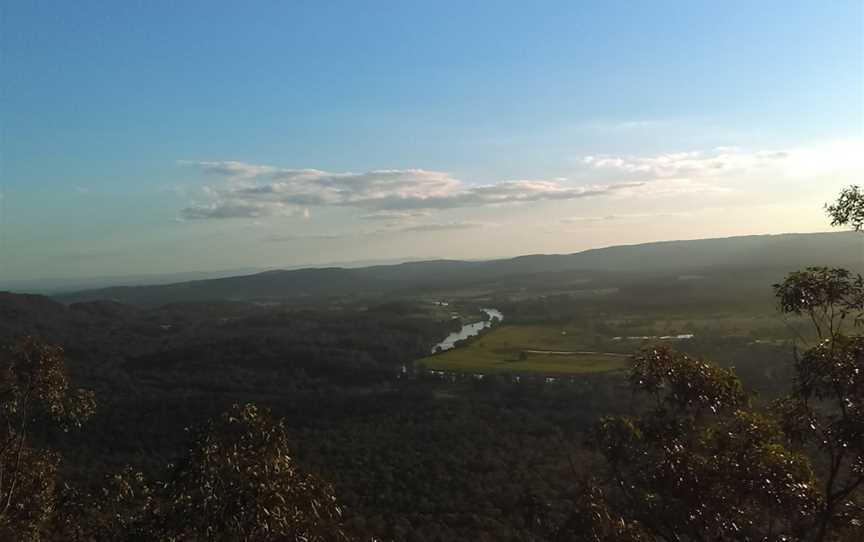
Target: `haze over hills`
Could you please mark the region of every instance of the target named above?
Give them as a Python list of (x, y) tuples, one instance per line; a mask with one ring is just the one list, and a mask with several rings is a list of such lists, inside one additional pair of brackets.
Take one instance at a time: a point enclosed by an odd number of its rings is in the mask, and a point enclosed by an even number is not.
[[(67, 278), (49, 278), (6, 280), (0, 280), (0, 291), (49, 295), (57, 295), (85, 290), (90, 290), (121, 286), (145, 286), (211, 279), (267, 272), (273, 270), (292, 270), (313, 267), (310, 263), (278, 267), (251, 267), (209, 271), (195, 271), (168, 273), (154, 273), (127, 275)], [(341, 261), (316, 266), (353, 268), (380, 265), (389, 265), (422, 260), (407, 258), (405, 259), (373, 260)]]
[(485, 283), (542, 274), (557, 274), (574, 272), (600, 274), (609, 273), (670, 275), (707, 272), (724, 273), (733, 270), (760, 270), (778, 278), (786, 271), (813, 265), (861, 268), (864, 261), (864, 239), (852, 232), (767, 235), (681, 241), (672, 241), (593, 249), (567, 255), (528, 255), (508, 259), (484, 261), (436, 260), (356, 268), (330, 267), (269, 271), (255, 274), (157, 285), (113, 287), (81, 291), (54, 297), (65, 303), (105, 299), (140, 305), (158, 305), (163, 303), (226, 300), (283, 300), (345, 295), (360, 291), (367, 293), (391, 293), (412, 289), (435, 289), (468, 287), (481, 281)]
[(255, 268), (242, 268), (229, 270), (156, 274), (148, 274), (71, 278), (48, 278), (13, 280), (0, 281), (0, 290), (25, 293), (51, 294), (134, 284), (139, 285), (148, 285), (167, 284), (185, 281), (209, 279), (259, 272), (264, 270)]

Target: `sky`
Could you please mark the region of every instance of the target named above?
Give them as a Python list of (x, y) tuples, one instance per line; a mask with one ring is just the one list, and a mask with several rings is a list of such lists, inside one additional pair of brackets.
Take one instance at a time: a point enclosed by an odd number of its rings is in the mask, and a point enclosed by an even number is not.
[(535, 253), (569, 253), (594, 247), (653, 241), (831, 229), (821, 207), (847, 185), (864, 180), (864, 1), (819, 2), (509, 1), (306, 1), (190, 2), (6, 2), (0, 11), (0, 280), (285, 267), (354, 261), (435, 258), (484, 259)]

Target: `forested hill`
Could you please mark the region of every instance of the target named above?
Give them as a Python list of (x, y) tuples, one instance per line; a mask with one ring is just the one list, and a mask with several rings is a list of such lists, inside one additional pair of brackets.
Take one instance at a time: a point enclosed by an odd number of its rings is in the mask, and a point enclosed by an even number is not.
[(250, 275), (175, 283), (164, 285), (114, 287), (83, 291), (56, 296), (58, 300), (66, 303), (104, 299), (139, 305), (155, 305), (174, 302), (224, 300), (303, 299), (345, 295), (360, 291), (371, 293), (394, 293), (409, 289), (458, 288), (491, 281), (546, 273), (597, 272), (676, 274), (741, 270), (775, 270), (781, 272), (813, 265), (824, 265), (860, 269), (864, 263), (864, 239), (851, 232), (768, 235), (653, 243), (595, 249), (568, 255), (530, 255), (507, 259), (484, 261), (439, 260), (348, 269), (335, 267), (266, 272)]

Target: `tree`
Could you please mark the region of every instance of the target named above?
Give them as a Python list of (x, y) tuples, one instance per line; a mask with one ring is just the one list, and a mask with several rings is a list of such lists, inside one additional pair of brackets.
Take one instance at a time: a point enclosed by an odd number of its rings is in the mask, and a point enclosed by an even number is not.
[(826, 209), (831, 219), (831, 226), (850, 226), (856, 231), (861, 231), (864, 226), (864, 193), (858, 185), (852, 185), (843, 190), (835, 203), (831, 205), (826, 205)]
[[(864, 336), (846, 334), (861, 324), (864, 317), (864, 278), (844, 269), (810, 268), (804, 271), (791, 272), (784, 281), (774, 287), (780, 311), (785, 314), (808, 315), (819, 341), (801, 354), (795, 354), (795, 379), (792, 391), (778, 406), (787, 433), (795, 444), (808, 451), (815, 457), (823, 475), (822, 504), (818, 511), (816, 540), (825, 540), (832, 531), (864, 526), (864, 506), (860, 490), (864, 480)], [(849, 225), (859, 232), (864, 224), (864, 193), (856, 185), (843, 190), (835, 204), (826, 207), (834, 226)], [(851, 318), (852, 326), (844, 325)]]
[(64, 485), (58, 496), (58, 512), (51, 526), (53, 539), (68, 542), (90, 542), (96, 540), (152, 541), (169, 539), (170, 528), (164, 523), (164, 499), (160, 492), (163, 485), (147, 479), (144, 474), (130, 467), (126, 467), (117, 472), (106, 476), (101, 489), (93, 493), (74, 486)]
[(192, 431), (192, 442), (187, 455), (176, 465), (169, 465), (166, 480), (160, 481), (150, 480), (137, 470), (127, 467), (107, 477), (100, 491), (90, 493), (68, 486), (61, 493), (62, 512), (52, 526), (57, 539), (78, 542), (106, 540), (189, 542), (205, 541), (270, 541), (339, 542), (348, 540), (341, 527), (341, 512), (331, 488), (315, 476), (304, 472), (295, 464), (287, 444), (287, 436), (282, 422), (275, 420), (267, 410), (248, 404), (238, 406)]
[(774, 285), (774, 290), (780, 312), (784, 314), (806, 315), (813, 326), (818, 340), (832, 340), (842, 333), (844, 324), (851, 314), (854, 318), (854, 324), (858, 324), (864, 307), (864, 279), (859, 275), (853, 275), (849, 270), (823, 267), (810, 267), (805, 270), (790, 273), (783, 282)]
[(629, 521), (615, 514), (611, 509), (602, 491), (593, 485), (583, 489), (583, 498), (575, 504), (575, 509), (566, 522), (550, 538), (556, 542), (560, 541), (599, 542), (648, 542), (651, 538), (637, 521)]
[(64, 356), (62, 348), (46, 345), (30, 337), (25, 337), (0, 350), (0, 538), (7, 540), (40, 540), (40, 532), (55, 510), (56, 502), (56, 477), (60, 456), (52, 451), (35, 447), (30, 440), (33, 432), (50, 427), (66, 430), (78, 427), (95, 411), (95, 401), (92, 393), (81, 390), (70, 390), (64, 370)]
[(815, 512), (817, 534), (814, 540), (826, 540), (830, 532), (864, 526), (864, 511), (861, 490), (864, 479), (864, 337), (851, 337), (838, 336), (823, 342), (807, 351), (796, 360), (796, 376), (792, 392), (778, 404), (786, 433), (792, 441), (815, 457), (822, 473), (820, 505)]
[[(815, 329), (818, 342), (802, 354), (795, 353), (795, 379), (791, 393), (777, 405), (787, 433), (793, 442), (813, 455), (823, 475), (821, 505), (817, 513), (815, 540), (827, 539), (831, 532), (864, 527), (864, 502), (860, 490), (864, 482), (864, 337), (848, 333), (861, 324), (864, 317), (864, 278), (843, 269), (809, 268), (788, 275), (784, 282), (774, 285), (780, 311), (786, 314), (807, 314)], [(833, 226), (847, 225), (860, 232), (864, 226), (864, 193), (857, 185), (843, 190), (835, 203), (826, 207)], [(851, 315), (852, 326), (844, 325)]]
[(635, 525), (654, 538), (666, 540), (779, 540), (783, 536), (799, 539), (805, 533), (820, 502), (812, 470), (807, 457), (786, 447), (781, 426), (769, 417), (752, 410), (740, 382), (733, 372), (689, 357), (665, 347), (652, 347), (635, 355), (629, 377), (633, 390), (650, 398), (652, 407), (641, 417), (606, 417), (596, 425), (589, 442), (605, 459), (616, 512), (616, 524)]
[(294, 463), (283, 422), (275, 420), (269, 412), (252, 404), (232, 407), (232, 409), (195, 432), (193, 443), (188, 455), (173, 471), (165, 486), (165, 523), (177, 529), (169, 535), (171, 540), (272, 540), (306, 542), (347, 540), (339, 527), (341, 512), (331, 488), (315, 476), (304, 472)]
[[(624, 518), (635, 521), (653, 535), (666, 540), (780, 539), (813, 540), (861, 539), (864, 516), (864, 336), (847, 334), (862, 322), (864, 311), (864, 278), (844, 269), (813, 267), (791, 273), (773, 288), (780, 312), (808, 317), (816, 339), (804, 353), (794, 352), (795, 380), (789, 393), (772, 412), (756, 412), (750, 406), (735, 374), (663, 348), (651, 348), (636, 356), (629, 376), (633, 389), (653, 398), (653, 408), (639, 418), (605, 418), (594, 428), (593, 444), (606, 460), (619, 501), (614, 504)], [(864, 193), (855, 185), (844, 190), (835, 204), (826, 207), (834, 226), (848, 225), (860, 232), (864, 226)]]
[[(795, 381), (789, 393), (770, 413), (753, 410), (735, 374), (662, 347), (650, 348), (635, 356), (629, 379), (634, 390), (653, 399), (651, 408), (640, 417), (618, 417), (601, 419), (592, 434), (592, 445), (605, 457), (616, 498), (612, 501), (592, 501), (593, 518), (612, 526), (632, 521), (654, 537), (666, 540), (861, 540), (864, 519), (864, 337), (852, 333), (864, 318), (864, 278), (844, 269), (813, 267), (791, 273), (773, 288), (780, 312), (808, 317), (816, 340), (802, 353), (794, 352)], [(864, 229), (864, 193), (855, 185), (843, 191), (835, 204), (826, 207), (834, 225), (850, 225), (857, 231)]]

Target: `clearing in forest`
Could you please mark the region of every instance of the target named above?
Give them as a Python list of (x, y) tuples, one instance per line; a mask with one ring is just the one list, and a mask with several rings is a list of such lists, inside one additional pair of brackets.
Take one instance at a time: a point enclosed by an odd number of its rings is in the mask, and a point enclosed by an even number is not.
[(628, 366), (628, 355), (617, 353), (595, 352), (581, 344), (579, 337), (568, 334), (559, 327), (549, 326), (534, 326), (500, 325), (474, 339), (468, 344), (420, 359), (416, 362), (427, 369), (488, 374), (509, 372), (514, 373), (571, 374), (607, 372), (622, 370)]

